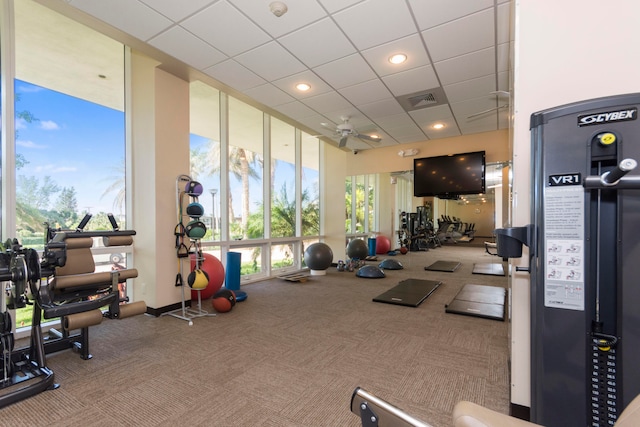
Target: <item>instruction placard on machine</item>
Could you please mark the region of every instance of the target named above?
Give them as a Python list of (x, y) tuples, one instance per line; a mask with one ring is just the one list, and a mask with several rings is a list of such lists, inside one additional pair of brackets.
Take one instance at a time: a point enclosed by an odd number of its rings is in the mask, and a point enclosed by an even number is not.
[(584, 206), (584, 190), (582, 186), (571, 185), (567, 186), (550, 186), (545, 188), (544, 203), (545, 278), (544, 282), (545, 298), (545, 306), (571, 310), (584, 310)]

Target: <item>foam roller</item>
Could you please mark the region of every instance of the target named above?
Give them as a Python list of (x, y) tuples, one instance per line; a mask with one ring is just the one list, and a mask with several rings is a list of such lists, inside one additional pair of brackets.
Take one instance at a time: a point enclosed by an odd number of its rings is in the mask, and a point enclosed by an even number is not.
[(119, 306), (119, 318), (121, 319), (141, 314), (145, 313), (147, 308), (145, 301), (138, 301), (132, 303), (124, 304)]
[(63, 328), (68, 331), (87, 327), (97, 325), (101, 323), (103, 319), (103, 315), (100, 309), (96, 309), (90, 311), (73, 314), (64, 317)]

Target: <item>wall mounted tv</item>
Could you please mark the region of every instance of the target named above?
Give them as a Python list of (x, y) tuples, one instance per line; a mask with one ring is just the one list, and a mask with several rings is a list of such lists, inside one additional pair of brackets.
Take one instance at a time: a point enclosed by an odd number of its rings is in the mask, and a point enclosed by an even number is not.
[(425, 197), (436, 196), (443, 199), (456, 199), (459, 195), (485, 193), (485, 151), (458, 154), (414, 159), (413, 171), (414, 175), (414, 197)]

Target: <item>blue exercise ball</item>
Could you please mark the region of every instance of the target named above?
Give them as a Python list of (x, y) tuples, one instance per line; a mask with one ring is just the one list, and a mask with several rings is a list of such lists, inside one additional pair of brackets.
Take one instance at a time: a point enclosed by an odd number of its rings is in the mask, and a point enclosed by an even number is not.
[(363, 260), (367, 258), (369, 252), (367, 243), (362, 239), (353, 239), (348, 243), (346, 250), (347, 256), (352, 259), (356, 259)]
[(313, 271), (322, 271), (327, 269), (330, 267), (333, 260), (333, 253), (330, 247), (326, 243), (318, 242), (308, 246), (304, 253), (304, 260), (307, 267)]

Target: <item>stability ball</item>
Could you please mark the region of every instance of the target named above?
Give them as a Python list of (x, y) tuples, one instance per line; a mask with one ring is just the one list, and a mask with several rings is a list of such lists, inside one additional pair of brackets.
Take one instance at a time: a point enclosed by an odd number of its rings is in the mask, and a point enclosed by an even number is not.
[(311, 271), (311, 275), (324, 275), (331, 264), (333, 259), (333, 253), (330, 247), (326, 243), (318, 242), (308, 246), (304, 253), (304, 260), (306, 265)]
[[(207, 253), (202, 253), (203, 259), (200, 265), (200, 269), (207, 273), (209, 278), (208, 285), (200, 291), (200, 295), (201, 299), (207, 299), (211, 297), (221, 288), (225, 278), (224, 268), (221, 262), (214, 256)], [(194, 270), (196, 266), (195, 254), (190, 254), (191, 264), (191, 269)], [(197, 291), (191, 290), (191, 300), (197, 300), (198, 296)]]
[(347, 245), (346, 252), (348, 257), (352, 259), (356, 259), (363, 260), (367, 258), (368, 254), (368, 246), (363, 239), (354, 239)]
[(389, 238), (385, 236), (379, 235), (376, 239), (376, 254), (385, 254), (390, 251), (391, 245)]

